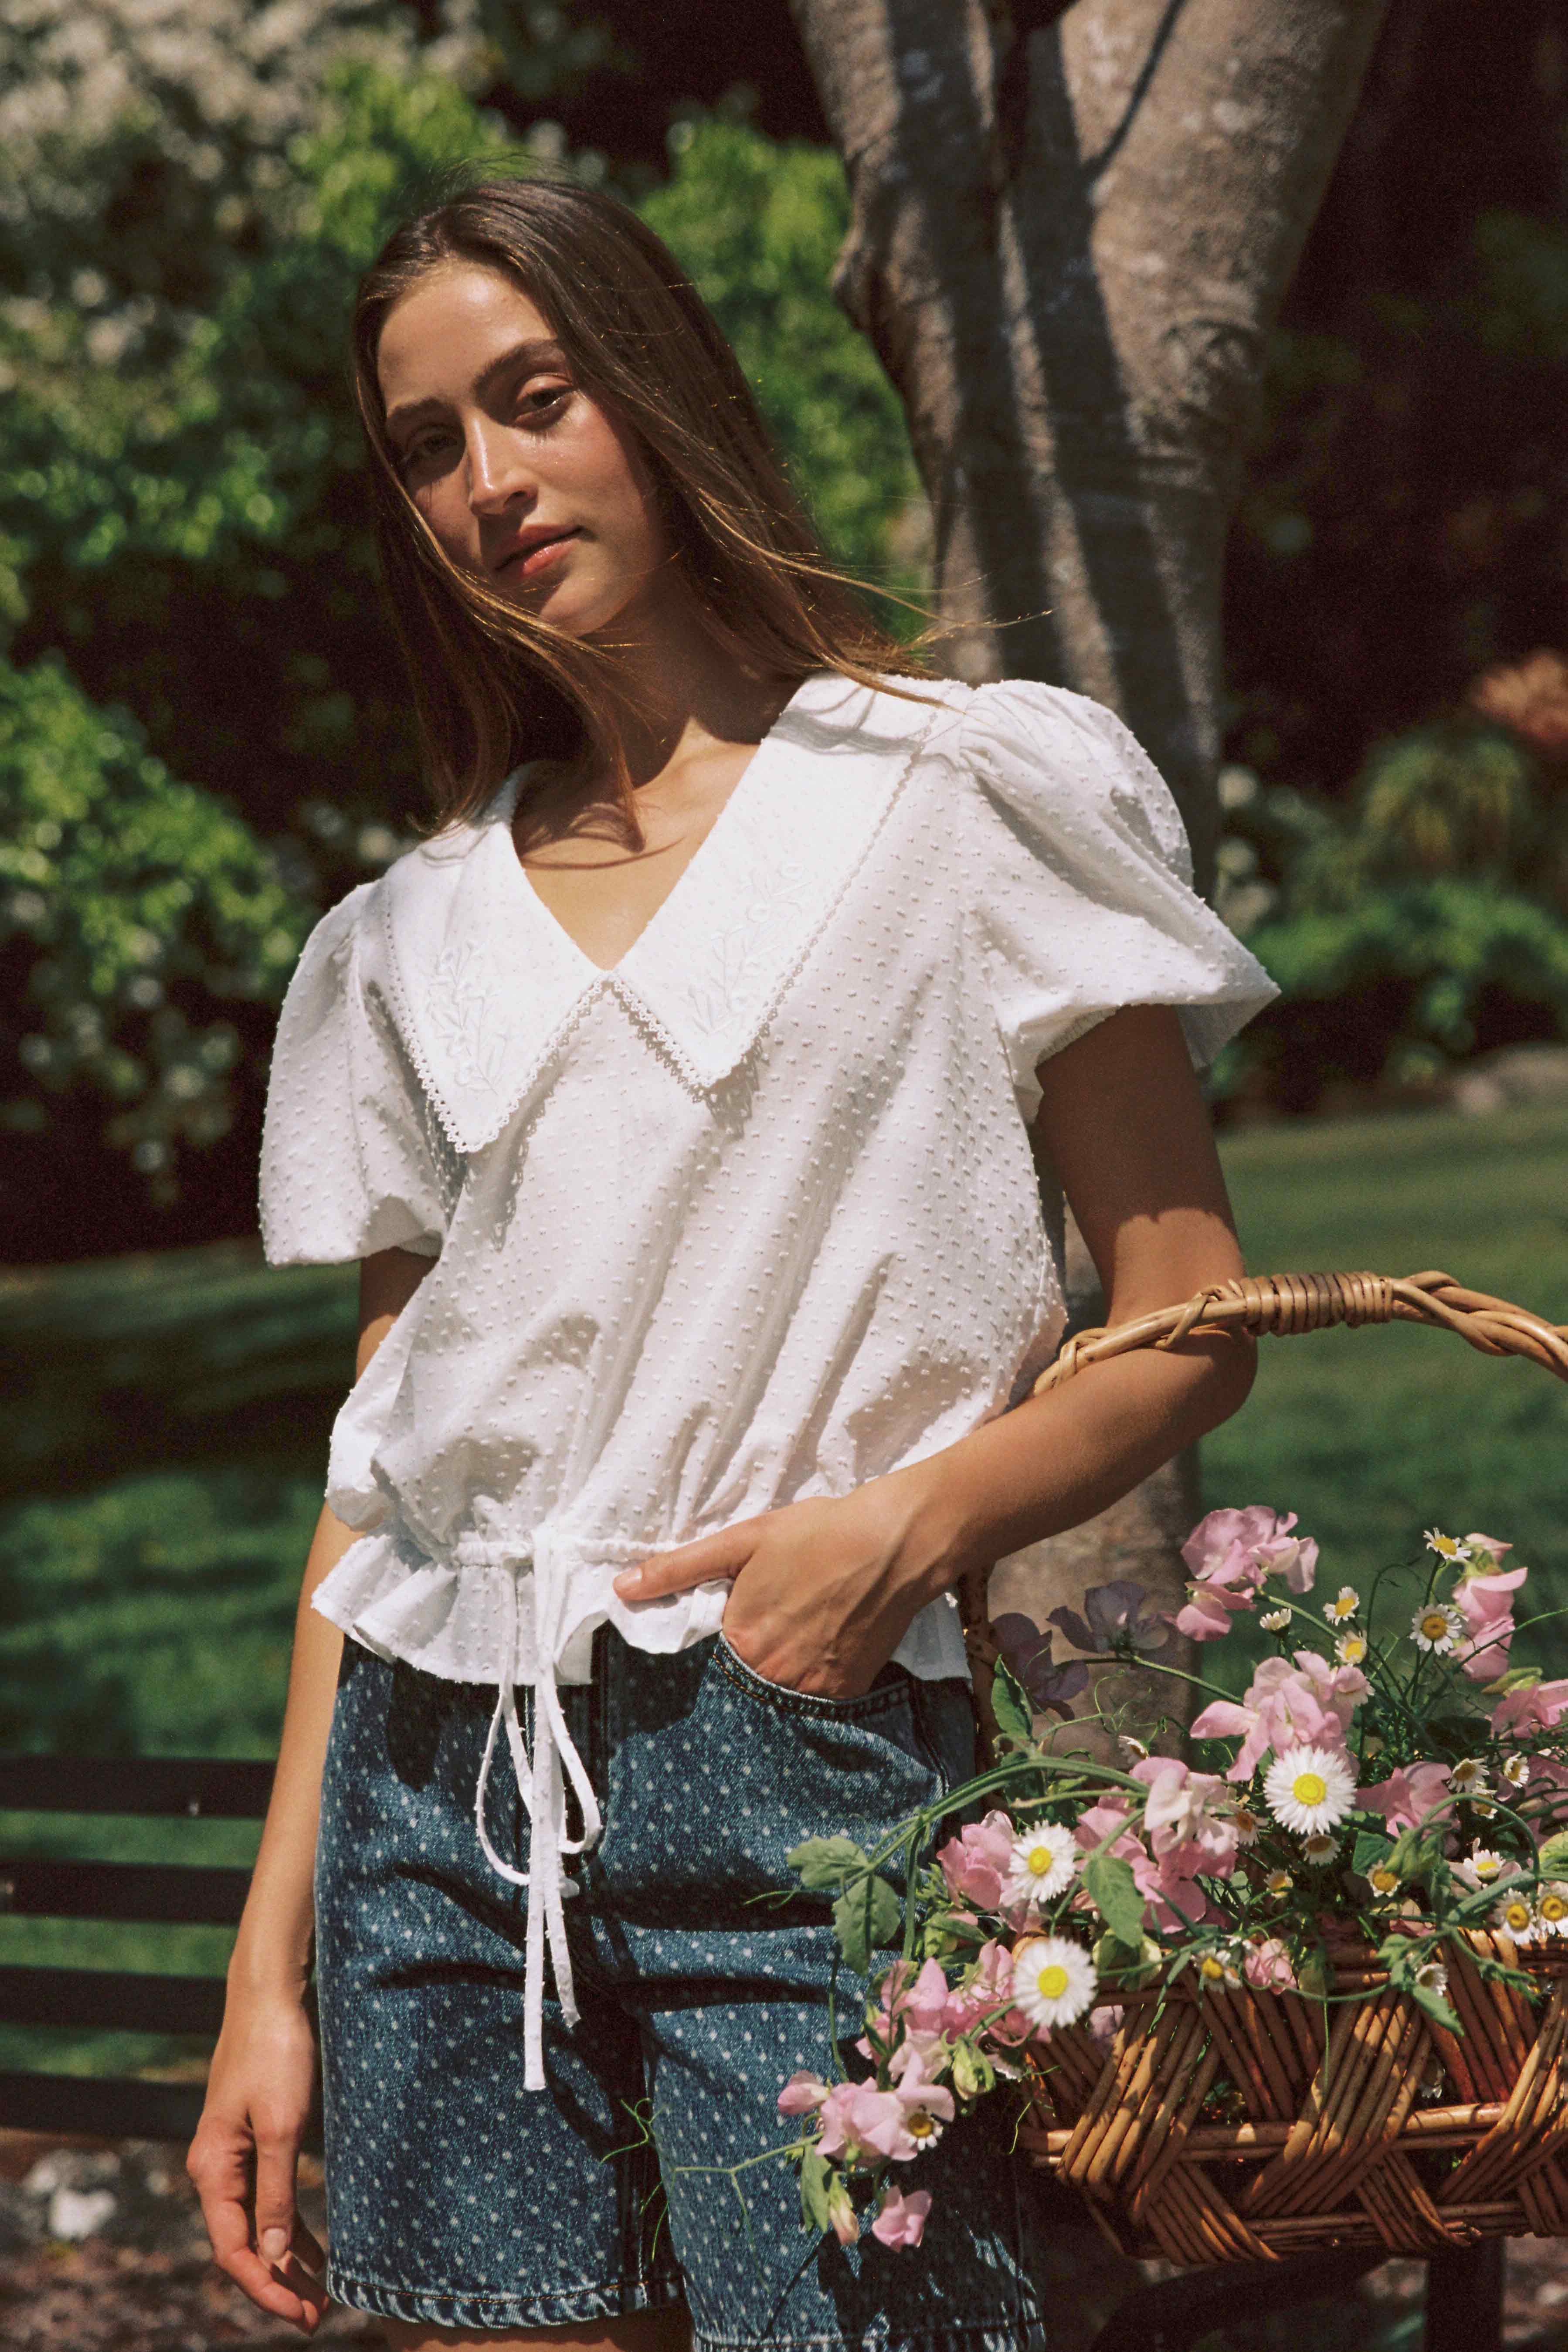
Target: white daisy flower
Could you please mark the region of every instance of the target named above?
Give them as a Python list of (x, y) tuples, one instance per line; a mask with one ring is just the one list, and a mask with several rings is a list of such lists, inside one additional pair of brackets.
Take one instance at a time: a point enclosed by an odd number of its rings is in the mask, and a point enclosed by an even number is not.
[(1015, 1948), (1012, 1957), (1011, 1997), (1014, 2004), (1037, 2030), (1072, 2023), (1084, 2014), (1093, 2002), (1097, 1981), (1093, 1960), (1084, 1946), (1063, 1937), (1028, 1937)]
[(1056, 1824), (1044, 1823), (1017, 1834), (1013, 1843), (1008, 1874), (1003, 1885), (1003, 1901), (1008, 1904), (1024, 1903), (1039, 1906), (1064, 1892), (1075, 1874), (1079, 1850), (1071, 1830)]
[(1454, 1875), (1474, 1891), (1500, 1884), (1517, 1874), (1516, 1866), (1496, 1851), (1476, 1846), (1467, 1857), (1452, 1865)]
[(1271, 1812), (1288, 1828), (1309, 1836), (1330, 1829), (1348, 1816), (1355, 1796), (1355, 1777), (1342, 1750), (1310, 1744), (1292, 1748), (1277, 1756), (1265, 1773), (1264, 1792)]
[(1568, 1937), (1568, 1882), (1554, 1881), (1548, 1883), (1539, 1890), (1536, 1910), (1538, 1934), (1543, 1937)]
[(1263, 1629), (1269, 1632), (1283, 1632), (1292, 1622), (1293, 1612), (1289, 1606), (1279, 1606), (1261, 1612), (1258, 1622)]
[(1365, 1636), (1355, 1632), (1341, 1635), (1335, 1645), (1335, 1655), (1342, 1664), (1358, 1667), (1363, 1664), (1368, 1654), (1369, 1645)]
[(1291, 1873), (1284, 1868), (1277, 1868), (1268, 1873), (1264, 1882), (1265, 1893), (1273, 1899), (1281, 1899), (1290, 1892), (1294, 1884)]
[(1475, 1797), (1470, 1800), (1471, 1809), (1479, 1819), (1489, 1819), (1495, 1815), (1497, 1809), (1495, 1802), (1489, 1798)]
[(1134, 1763), (1147, 1759), (1150, 1750), (1146, 1744), (1130, 1733), (1118, 1736), (1117, 1745), (1119, 1752), (1126, 1762)]
[(1327, 1832), (1319, 1832), (1307, 1836), (1302, 1840), (1302, 1852), (1305, 1859), (1312, 1867), (1323, 1867), (1334, 1859), (1340, 1850), (1341, 1841)]
[(1500, 1768), (1503, 1779), (1514, 1789), (1524, 1789), (1528, 1784), (1530, 1774), (1530, 1760), (1522, 1752), (1515, 1751), (1505, 1758)]
[(1470, 1556), (1468, 1547), (1464, 1541), (1451, 1538), (1435, 1528), (1425, 1530), (1425, 1540), (1427, 1547), (1448, 1564), (1457, 1565), (1468, 1559)]
[(1470, 1758), (1459, 1760), (1453, 1767), (1451, 1772), (1451, 1785), (1456, 1792), (1465, 1795), (1484, 1795), (1489, 1791), (1485, 1759)]
[(1533, 1943), (1538, 1938), (1538, 1921), (1536, 1909), (1527, 1892), (1522, 1889), (1502, 1898), (1491, 1914), (1492, 1924), (1508, 1936), (1518, 1947)]
[(1204, 1988), (1216, 1988), (1222, 1985), (1235, 1987), (1239, 1986), (1241, 1979), (1238, 1971), (1215, 1951), (1205, 1955), (1198, 1964), (1198, 1975)]
[(1341, 1622), (1355, 1615), (1361, 1605), (1359, 1593), (1348, 1585), (1342, 1588), (1335, 1599), (1325, 1604), (1325, 1615), (1331, 1622)]
[(1401, 1874), (1387, 1863), (1384, 1862), (1373, 1864), (1366, 1874), (1368, 1883), (1375, 1895), (1385, 1898), (1396, 1894), (1402, 1883)]
[(1447, 1969), (1439, 1961), (1433, 1960), (1425, 1963), (1415, 1970), (1415, 1984), (1441, 1996), (1446, 1995), (1448, 1985)]
[(1442, 1654), (1451, 1652), (1465, 1630), (1463, 1616), (1454, 1605), (1433, 1601), (1418, 1610), (1412, 1622), (1412, 1638), (1421, 1650)]
[(1237, 1835), (1238, 1845), (1244, 1848), (1252, 1846), (1256, 1842), (1262, 1825), (1261, 1818), (1248, 1804), (1238, 1802), (1232, 1809), (1230, 1818)]

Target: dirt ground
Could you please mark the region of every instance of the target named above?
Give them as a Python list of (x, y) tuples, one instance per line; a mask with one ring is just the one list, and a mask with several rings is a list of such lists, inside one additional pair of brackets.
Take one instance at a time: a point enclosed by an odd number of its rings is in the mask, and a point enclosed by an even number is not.
[[(303, 2341), (297, 2332), (258, 2313), (214, 2266), (180, 2150), (148, 2143), (68, 2142), (0, 2130), (0, 2342), (7, 2352), (216, 2352), (223, 2347), (294, 2347)], [(1317, 2352), (1418, 2352), (1425, 2265), (1395, 2260), (1371, 2273), (1355, 2293), (1206, 2340), (1226, 2352), (1289, 2352), (1309, 2341)], [(1051, 2352), (1087, 2352), (1095, 2333), (1140, 2279), (1161, 2272), (1122, 2261), (1089, 2227), (1057, 2232), (1045, 2293)], [(1568, 2352), (1568, 2242), (1522, 2239), (1508, 2248), (1505, 2344), (1517, 2352)], [(381, 2347), (380, 2330), (362, 2315), (334, 2306), (314, 2341), (333, 2346)], [(320, 2168), (307, 2160), (302, 2168), (301, 2209), (319, 2238), (325, 2233)]]

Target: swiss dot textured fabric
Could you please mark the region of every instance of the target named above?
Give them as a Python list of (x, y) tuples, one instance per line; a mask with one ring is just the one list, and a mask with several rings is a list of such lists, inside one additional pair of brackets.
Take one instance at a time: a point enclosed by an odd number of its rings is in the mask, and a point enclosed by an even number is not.
[[(315, 1605), (371, 1648), (456, 1677), (495, 1681), (510, 1583), (518, 1583), (523, 1664), (547, 1650), (564, 1680), (585, 1670), (585, 1641), (606, 1618), (635, 1645), (669, 1652), (716, 1629), (725, 1588), (630, 1607), (609, 1586), (619, 1566), (797, 1497), (836, 1494), (940, 1449), (1018, 1398), (1050, 1357), (1064, 1320), (1059, 1253), (1042, 1211), (1025, 1126), (1039, 1104), (1035, 1066), (1121, 1004), (1180, 1005), (1196, 1058), (1206, 1060), (1275, 991), (1259, 966), (1192, 889), (1186, 840), (1170, 793), (1121, 721), (1085, 698), (1032, 683), (939, 688), (936, 709), (826, 675), (799, 688), (668, 898), (618, 966), (600, 971), (542, 907), (512, 849), (510, 788), (483, 822), (457, 827), (348, 896), (312, 932), (287, 997), (275, 1051), (262, 1158), (261, 1221), (270, 1263), (342, 1262), (393, 1244), (439, 1257), (337, 1418), (327, 1494), (336, 1513), (366, 1533), (317, 1591)], [(917, 1672), (963, 1671), (952, 1611), (933, 1603), (899, 1654)]]
[[(1274, 992), (1264, 972), (1192, 889), (1186, 840), (1171, 795), (1124, 726), (1082, 697), (1032, 684), (887, 692), (821, 672), (797, 688), (664, 904), (613, 970), (595, 966), (542, 906), (514, 849), (515, 778), (483, 815), (411, 852), (329, 914), (309, 940), (281, 1013), (262, 1150), (261, 1225), (272, 1263), (346, 1260), (396, 1244), (436, 1260), (337, 1417), (327, 1499), (363, 1535), (313, 1593), (313, 1606), (374, 1653), (497, 1692), (475, 1800), (475, 1831), (498, 1877), (531, 1880), (527, 2082), (542, 2085), (544, 1947), (571, 2019), (566, 1866), (601, 1825), (560, 1705), (600, 1625), (667, 1656), (716, 1632), (728, 1584), (633, 1604), (612, 1590), (618, 1568), (801, 1497), (834, 1496), (942, 1449), (1025, 1395), (1064, 1324), (1060, 1256), (1028, 1146), (1038, 1063), (1125, 1003), (1180, 1006), (1194, 1054), (1205, 1059)], [(918, 1675), (963, 1673), (956, 1606), (946, 1597), (921, 1611), (895, 1655)], [(506, 1753), (533, 1822), (524, 1871), (487, 1842), (485, 1780)], [(534, 1696), (531, 1751), (510, 1695), (521, 1683)]]
[[(830, 2073), (829, 1988), (850, 2072), (865, 1987), (840, 1966), (826, 1900), (755, 1901), (790, 1882), (784, 1853), (826, 1822), (870, 1847), (973, 1771), (974, 1721), (966, 1685), (890, 1669), (864, 1698), (842, 1703), (805, 1697), (752, 1675), (718, 1636), (669, 1659), (648, 1659), (607, 1631), (594, 1643), (590, 1682), (566, 1693), (571, 1729), (606, 1816), (570, 1927), (585, 2030), (573, 2033), (554, 2000), (546, 2005), (544, 2096), (521, 2095), (516, 2059), (525, 2005), (525, 1902), (490, 1879), (475, 1849), (466, 1805), (488, 1715), (488, 1689), (384, 1662), (347, 1641), (327, 1752), (316, 1870), (317, 1965), (323, 2065), (330, 2294), (355, 2309), (453, 2327), (531, 2329), (687, 2304), (699, 2352), (777, 2345), (895, 2352), (1039, 2352), (1037, 2226), (1011, 2157), (1012, 2102), (992, 2097), (896, 2175), (900, 2187), (932, 2191), (931, 2214), (919, 2254), (805, 2235), (794, 2168), (751, 2161), (792, 2137), (776, 2095), (797, 2067)], [(491, 1791), (489, 1826), (502, 1851), (523, 1852), (530, 1828), (514, 1787)]]

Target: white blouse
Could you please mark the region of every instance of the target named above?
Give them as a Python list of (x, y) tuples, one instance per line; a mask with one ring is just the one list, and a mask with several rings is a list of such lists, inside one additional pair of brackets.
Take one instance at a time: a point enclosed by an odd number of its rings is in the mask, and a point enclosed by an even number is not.
[[(728, 1583), (640, 1604), (619, 1600), (611, 1580), (624, 1565), (801, 1497), (836, 1495), (934, 1453), (1024, 1397), (1051, 1356), (1064, 1321), (1058, 1213), (1044, 1212), (1026, 1129), (1039, 1103), (1036, 1066), (1123, 1004), (1179, 1005), (1194, 1058), (1205, 1061), (1276, 992), (1261, 968), (1193, 890), (1186, 835), (1168, 789), (1120, 719), (1081, 696), (1033, 683), (909, 685), (920, 701), (818, 673), (795, 692), (668, 898), (614, 968), (596, 967), (546, 909), (515, 854), (513, 778), (478, 821), (455, 824), (342, 900), (308, 940), (280, 1015), (263, 1138), (260, 1219), (271, 1264), (345, 1262), (395, 1244), (437, 1259), (337, 1416), (326, 1498), (362, 1535), (314, 1593), (314, 1607), (376, 1654), (498, 1688), (475, 1820), (491, 1866), (517, 1880), (485, 1832), (484, 1782), (501, 1727), (531, 1819), (527, 2080), (538, 2084), (543, 1932), (569, 2015), (563, 1773), (577, 1791), (590, 1843), (598, 1811), (562, 1717), (556, 1684), (586, 1678), (592, 1633), (606, 1622), (645, 1652), (671, 1653), (718, 1629)], [(954, 1604), (924, 1608), (895, 1654), (919, 1675), (966, 1671)], [(515, 1716), (516, 1681), (534, 1695), (531, 1759)]]

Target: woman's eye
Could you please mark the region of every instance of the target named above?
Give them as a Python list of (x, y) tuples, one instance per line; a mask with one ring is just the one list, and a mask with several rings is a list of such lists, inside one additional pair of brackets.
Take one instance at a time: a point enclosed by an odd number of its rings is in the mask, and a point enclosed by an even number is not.
[(572, 386), (564, 384), (531, 389), (522, 395), (520, 407), (522, 421), (529, 425), (542, 425), (552, 423), (571, 395)]

